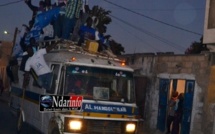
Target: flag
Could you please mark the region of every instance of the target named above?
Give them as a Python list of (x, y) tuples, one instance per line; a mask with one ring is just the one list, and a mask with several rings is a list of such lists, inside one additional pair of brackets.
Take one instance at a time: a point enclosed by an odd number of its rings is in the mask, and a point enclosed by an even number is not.
[(39, 41), (41, 32), (42, 29), (51, 23), (51, 22), (56, 20), (59, 14), (60, 10), (59, 6), (39, 14), (37, 16), (35, 19), (35, 22), (33, 27), (30, 32), (27, 33), (25, 40), (25, 44), (28, 45), (30, 44), (30, 38), (33, 37), (35, 38), (36, 42)]
[(20, 42), (24, 35), (27, 31), (26, 27), (27, 28), (24, 24), (21, 29), (21, 31), (20, 29), (18, 33), (17, 34), (16, 41), (15, 39), (15, 44), (13, 48), (12, 55), (13, 57), (17, 57), (17, 58), (22, 56), (23, 51), (21, 47)]

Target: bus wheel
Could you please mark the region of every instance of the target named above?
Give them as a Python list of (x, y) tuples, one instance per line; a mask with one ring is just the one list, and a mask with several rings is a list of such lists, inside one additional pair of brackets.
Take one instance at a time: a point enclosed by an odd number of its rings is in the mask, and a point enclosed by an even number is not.
[(17, 124), (17, 132), (20, 133), (23, 126), (23, 122), (22, 113), (20, 111), (19, 114)]
[(52, 134), (60, 134), (59, 129), (56, 125), (52, 130), (51, 133)]

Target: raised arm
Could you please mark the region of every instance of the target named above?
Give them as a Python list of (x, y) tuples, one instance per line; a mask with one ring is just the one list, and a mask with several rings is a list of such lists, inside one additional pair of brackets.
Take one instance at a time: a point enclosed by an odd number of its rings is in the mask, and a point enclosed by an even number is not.
[(58, 40), (57, 42), (53, 43), (47, 47), (46, 46), (46, 51), (47, 53), (51, 51), (52, 49), (56, 47), (58, 43), (62, 42), (64, 40)]
[(25, 0), (25, 2), (28, 6), (33, 12), (38, 11), (38, 7), (37, 7), (33, 5), (32, 6), (31, 0)]

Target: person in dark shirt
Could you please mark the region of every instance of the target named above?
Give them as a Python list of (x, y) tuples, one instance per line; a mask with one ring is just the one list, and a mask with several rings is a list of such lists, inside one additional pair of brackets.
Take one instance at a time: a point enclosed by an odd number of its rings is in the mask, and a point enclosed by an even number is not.
[(52, 8), (51, 0), (44, 0), (45, 9), (46, 11)]
[(75, 85), (73, 89), (72, 90), (73, 93), (77, 95), (81, 94), (81, 86), (82, 84), (80, 80), (77, 80), (75, 83)]
[(175, 113), (173, 124), (172, 130), (171, 134), (179, 134), (180, 123), (181, 123), (183, 115), (183, 107), (184, 103), (183, 105), (184, 99), (184, 93), (180, 93), (176, 102)]
[(45, 10), (45, 5), (44, 1), (40, 0), (39, 3), (39, 7), (32, 5), (31, 0), (25, 0), (25, 2), (30, 9), (31, 9), (33, 13), (32, 18), (33, 23), (34, 23), (36, 15), (41, 12), (44, 12)]
[(80, 28), (79, 33), (80, 38), (78, 44), (79, 46), (83, 45), (81, 44), (84, 43), (85, 40), (94, 40), (95, 38), (95, 33), (96, 31), (93, 27), (92, 29), (92, 25), (93, 21), (91, 17), (88, 17), (87, 22), (86, 20), (86, 25), (82, 25)]

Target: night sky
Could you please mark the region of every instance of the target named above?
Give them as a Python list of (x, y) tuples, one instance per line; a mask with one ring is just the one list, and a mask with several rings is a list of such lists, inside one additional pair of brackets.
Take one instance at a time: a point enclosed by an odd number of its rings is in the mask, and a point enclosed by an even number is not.
[[(112, 22), (108, 25), (107, 34), (111, 35), (113, 39), (124, 46), (126, 53), (137, 53), (160, 52), (174, 52), (178, 54), (182, 54), (191, 44), (191, 43), (195, 41), (199, 42), (201, 37), (203, 33), (205, 10), (205, 0), (89, 0), (90, 7), (97, 5), (102, 7), (107, 10), (111, 11), (112, 18)], [(28, 22), (31, 18), (32, 12), (23, 1), (19, 0), (0, 0), (0, 16), (1, 20), (0, 25), (0, 39), (7, 40), (12, 40), (13, 34), (16, 28), (14, 27), (21, 28), (22, 24), (28, 24)], [(33, 5), (39, 6), (38, 5), (39, 0), (32, 0)], [(11, 2), (18, 2), (13, 4), (4, 6), (4, 4)], [(6, 35), (3, 34), (4, 30), (7, 30), (10, 34)]]

